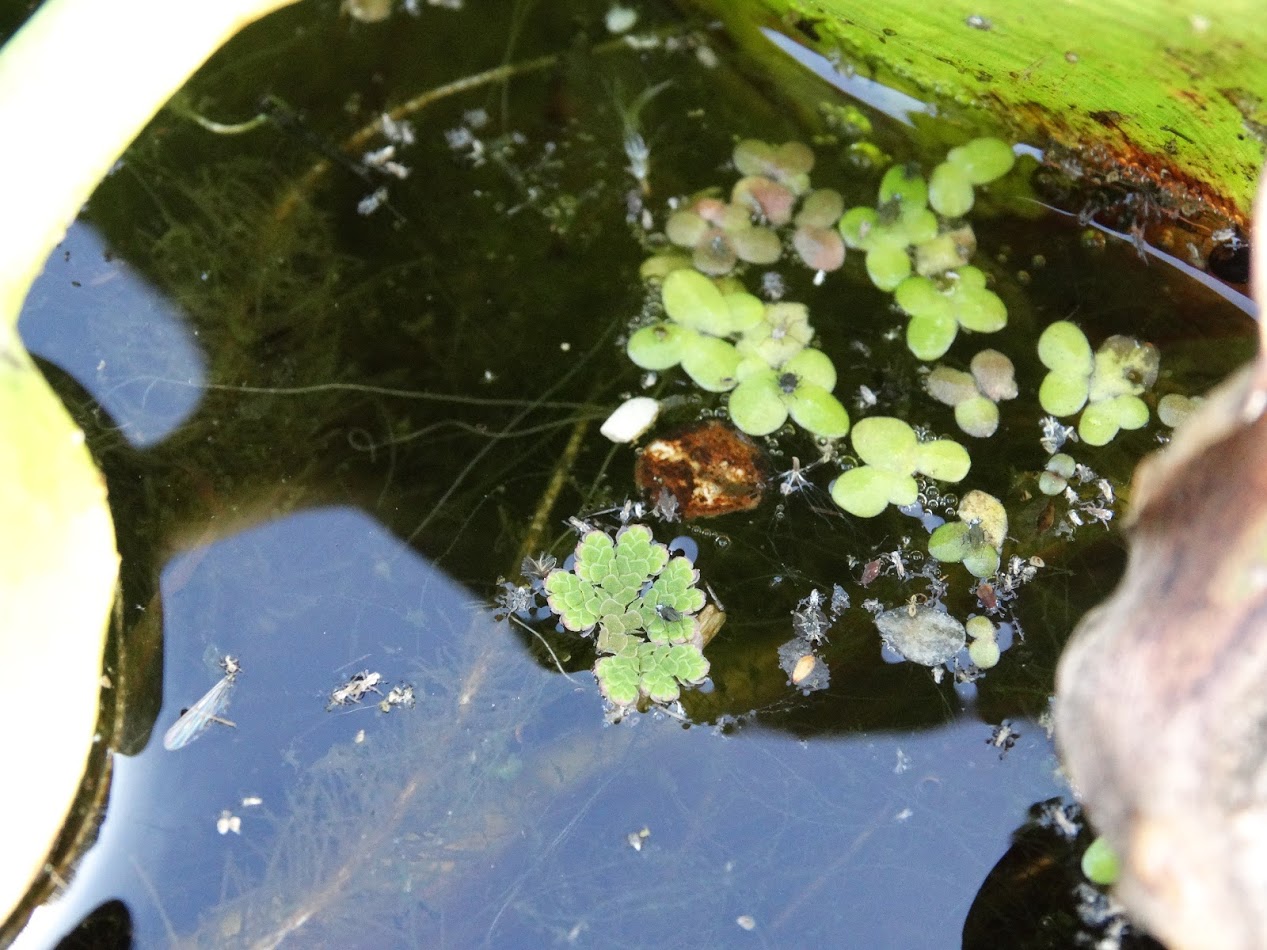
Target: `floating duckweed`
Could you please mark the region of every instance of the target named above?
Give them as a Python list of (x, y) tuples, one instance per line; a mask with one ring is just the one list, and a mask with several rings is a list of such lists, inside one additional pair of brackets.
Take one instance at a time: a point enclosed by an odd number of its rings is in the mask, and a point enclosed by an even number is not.
[(973, 639), (985, 639), (994, 640), (996, 636), (996, 630), (994, 624), (986, 617), (982, 615), (972, 616), (966, 623), (965, 627), (967, 636)]
[(1000, 551), (1008, 532), (1008, 520), (1006, 510), (997, 497), (983, 491), (973, 490), (965, 494), (959, 504), (957, 511), (960, 519), (970, 524), (978, 525), (986, 543)]
[(719, 276), (729, 273), (737, 264), (739, 256), (732, 242), (725, 232), (719, 229), (709, 229), (693, 250), (692, 261), (694, 268), (702, 274), (712, 276)]
[(793, 247), (802, 262), (812, 269), (818, 271), (833, 271), (842, 267), (845, 257), (845, 246), (838, 232), (830, 228), (807, 225), (801, 225), (793, 235)]
[(846, 164), (859, 172), (866, 173), (877, 170), (888, 162), (889, 158), (876, 144), (870, 141), (860, 141), (849, 144), (843, 156)]
[(793, 356), (777, 369), (759, 364), (764, 368), (754, 369), (755, 360), (736, 370), (741, 380), (730, 397), (729, 412), (735, 425), (749, 435), (760, 436), (776, 431), (790, 415), (797, 424), (819, 437), (840, 438), (848, 432), (850, 421), (844, 406), (830, 393), (836, 382), (836, 371), (829, 358), (820, 351), (805, 349)]
[(1192, 398), (1176, 393), (1172, 393), (1161, 397), (1157, 407), (1158, 418), (1164, 425), (1173, 428), (1179, 425), (1193, 413), (1201, 402), (1200, 398)]
[(959, 168), (973, 185), (983, 185), (1002, 177), (1010, 171), (1015, 162), (1015, 155), (1011, 147), (1004, 141), (991, 137), (980, 137), (972, 140), (961, 146), (951, 149), (947, 155), (946, 162)]
[[(991, 638), (975, 639), (968, 647), (969, 657), (974, 665), (983, 670), (995, 668), (1001, 657), (1000, 649), (996, 641)], [(985, 567), (984, 563), (978, 566)]]
[(728, 238), (739, 259), (751, 264), (768, 265), (777, 262), (782, 254), (782, 245), (777, 235), (766, 227), (749, 227), (728, 233)]
[(958, 333), (959, 326), (952, 314), (926, 314), (913, 316), (907, 328), (906, 338), (908, 350), (920, 360), (929, 361), (940, 358), (948, 351)]
[(742, 356), (761, 358), (768, 366), (779, 367), (804, 349), (812, 339), (814, 332), (808, 317), (808, 308), (803, 304), (792, 302), (780, 302), (766, 305), (762, 321), (745, 330), (736, 346)]
[(1057, 495), (1063, 492), (1067, 486), (1067, 479), (1051, 471), (1045, 470), (1039, 474), (1038, 484), (1038, 488), (1044, 495), (1053, 496)]
[(681, 367), (701, 389), (712, 392), (725, 392), (733, 389), (738, 381), (737, 371), (741, 357), (733, 345), (723, 339), (698, 333), (685, 339), (682, 352)]
[[(959, 324), (965, 329), (980, 333), (994, 333), (1006, 327), (1007, 319), (1006, 306), (1000, 297), (988, 289), (966, 285), (961, 283), (952, 286), (949, 292)], [(959, 273), (976, 268), (964, 267)]]
[(972, 375), (980, 392), (989, 399), (995, 402), (1017, 398), (1018, 393), (1014, 364), (1005, 354), (993, 349), (985, 349), (977, 353), (971, 361), (970, 366)]
[(972, 373), (965, 373), (942, 366), (935, 367), (924, 382), (928, 391), (937, 400), (954, 407), (956, 421), (962, 431), (975, 437), (989, 437), (998, 429), (999, 417), (996, 400), (1015, 398), (1018, 392), (1011, 360), (999, 351), (986, 349), (975, 355), (971, 363)]
[(755, 139), (746, 139), (736, 145), (733, 155), (734, 164), (743, 176), (767, 176), (799, 193), (808, 187), (808, 175), (814, 164), (814, 154), (809, 147), (799, 142), (788, 142), (776, 147)]
[(690, 270), (679, 270), (671, 273), (665, 278), (661, 291), (662, 301), (667, 315), (678, 324), (716, 336), (723, 336), (731, 332), (731, 316), (730, 309), (721, 292), (713, 281), (701, 274)]
[(1076, 469), (1076, 462), (1071, 456), (1065, 453), (1056, 453), (1050, 457), (1046, 466), (1047, 470), (1057, 474), (1067, 479), (1072, 478)]
[(1154, 384), (1159, 370), (1159, 354), (1155, 347), (1123, 335), (1114, 335), (1105, 340), (1095, 354), (1089, 397), (1092, 403), (1123, 395), (1139, 395)]
[(1160, 362), (1156, 348), (1123, 335), (1110, 336), (1093, 354), (1083, 332), (1069, 321), (1058, 321), (1046, 329), (1039, 342), (1039, 358), (1050, 370), (1040, 386), (1039, 397), (1044, 410), (1056, 416), (1067, 416), (1083, 410), (1077, 430), (1083, 441), (1094, 446), (1105, 446), (1123, 429), (1137, 429), (1147, 424), (1149, 416), (1148, 405), (1138, 398), (1156, 379)]
[(729, 414), (734, 425), (747, 435), (758, 436), (767, 435), (777, 430), (787, 420), (788, 410), (782, 398), (777, 376), (773, 371), (766, 371), (742, 380), (731, 393), (728, 405)]
[(945, 523), (933, 531), (929, 541), (929, 554), (942, 562), (961, 562), (975, 576), (983, 578), (993, 575), (999, 568), (1001, 548), (1007, 533), (1007, 514), (998, 498), (978, 490), (967, 492), (958, 508), (959, 521)]
[(971, 180), (962, 168), (949, 162), (943, 162), (934, 168), (928, 183), (928, 204), (939, 214), (948, 218), (958, 218), (967, 214), (972, 208), (974, 201), (974, 193)]
[(916, 244), (915, 249), (915, 270), (918, 274), (929, 277), (966, 265), (976, 251), (976, 243), (975, 234), (970, 226), (965, 226), (940, 234)]
[(821, 228), (832, 228), (841, 217), (844, 209), (842, 195), (833, 189), (818, 189), (805, 196), (793, 222), (799, 227), (807, 226)]
[(698, 334), (671, 322), (662, 322), (638, 329), (630, 337), (626, 347), (629, 358), (641, 368), (656, 371), (664, 370), (676, 365), (681, 361), (686, 342)]
[(731, 333), (742, 333), (757, 326), (763, 318), (765, 313), (765, 304), (756, 296), (741, 290), (722, 294), (730, 314), (729, 328)]
[(850, 421), (844, 406), (827, 389), (802, 381), (786, 398), (789, 413), (795, 422), (810, 433), (822, 438), (840, 438), (849, 432)]
[(692, 267), (692, 260), (685, 255), (672, 253), (656, 254), (645, 260), (640, 267), (640, 277), (644, 280), (662, 280), (674, 271)]
[(1053, 370), (1044, 377), (1039, 390), (1039, 401), (1045, 412), (1057, 417), (1068, 416), (1078, 412), (1086, 403), (1090, 385), (1086, 377), (1057, 372)]
[(912, 267), (910, 259), (904, 246), (887, 243), (882, 243), (867, 252), (865, 260), (867, 273), (872, 283), (880, 290), (892, 291), (911, 274)]
[(844, 472), (831, 484), (830, 492), (834, 502), (845, 511), (857, 517), (869, 518), (877, 516), (888, 507), (896, 478), (895, 474), (867, 465), (863, 465)]
[(854, 249), (866, 249), (871, 239), (872, 233), (877, 227), (879, 223), (879, 216), (877, 211), (870, 207), (860, 206), (849, 209), (840, 219), (837, 226), (840, 233), (847, 246)]
[(1076, 468), (1075, 460), (1070, 456), (1064, 453), (1056, 453), (1049, 458), (1045, 469), (1040, 475), (1038, 485), (1041, 492), (1046, 495), (1052, 496), (1062, 493), (1065, 489)]
[(941, 365), (937, 365), (925, 379), (925, 387), (930, 396), (937, 401), (950, 406), (955, 406), (980, 394), (973, 374)]
[(867, 465), (888, 471), (910, 475), (917, 467), (920, 447), (917, 437), (912, 427), (904, 421), (895, 417), (873, 416), (860, 420), (855, 426), (851, 440), (858, 457)]
[(949, 439), (940, 439), (919, 444), (917, 451), (916, 471), (936, 480), (955, 483), (961, 481), (968, 473), (971, 467), (970, 454), (959, 444)]
[(683, 247), (694, 247), (703, 237), (710, 228), (709, 224), (699, 215), (692, 210), (680, 209), (671, 214), (665, 225), (665, 235), (673, 244)]
[(953, 319), (953, 307), (950, 301), (933, 280), (923, 276), (912, 276), (903, 281), (895, 290), (894, 297), (896, 304), (911, 317), (938, 316), (944, 315)]
[(878, 196), (881, 205), (892, 201), (897, 202), (906, 207), (924, 208), (929, 202), (929, 187), (915, 164), (893, 165), (881, 179)]
[(788, 223), (792, 217), (792, 210), (795, 204), (795, 195), (788, 187), (763, 176), (748, 176), (739, 179), (732, 188), (731, 201), (733, 205), (747, 209), (749, 213), (755, 214), (762, 220), (775, 227), (780, 227)]
[(877, 614), (875, 622), (884, 642), (908, 661), (931, 667), (938, 666), (949, 661), (965, 646), (965, 628), (960, 622), (943, 611), (926, 606), (907, 607), (903, 606)]
[(1072, 375), (1076, 374), (1089, 375), (1094, 367), (1093, 353), (1085, 335), (1079, 327), (1070, 321), (1055, 321), (1045, 329), (1038, 341), (1038, 356), (1043, 365), (1053, 372)]
[(1120, 876), (1120, 863), (1118, 857), (1106, 840), (1101, 836), (1093, 840), (1084, 853), (1080, 861), (1081, 870), (1088, 880), (1097, 885), (1110, 886), (1116, 883)]
[(976, 395), (955, 405), (954, 412), (956, 423), (965, 434), (979, 438), (991, 437), (997, 430), (999, 423), (999, 412), (996, 404), (983, 395)]

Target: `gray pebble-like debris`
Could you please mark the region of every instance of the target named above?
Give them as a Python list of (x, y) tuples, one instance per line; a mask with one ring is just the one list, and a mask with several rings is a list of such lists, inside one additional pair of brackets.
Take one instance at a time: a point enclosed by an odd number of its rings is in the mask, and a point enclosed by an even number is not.
[(966, 635), (964, 625), (943, 611), (924, 606), (901, 606), (876, 615), (876, 625), (885, 643), (908, 661), (931, 667), (939, 666), (952, 658), (964, 647)]

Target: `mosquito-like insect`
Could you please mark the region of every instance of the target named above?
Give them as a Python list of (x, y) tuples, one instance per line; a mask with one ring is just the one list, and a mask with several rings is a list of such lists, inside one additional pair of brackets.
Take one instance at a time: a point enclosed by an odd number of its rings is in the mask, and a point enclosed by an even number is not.
[(182, 748), (198, 738), (212, 722), (235, 728), (235, 723), (222, 717), (227, 708), (233, 686), (240, 668), (236, 658), (226, 656), (220, 665), (226, 670), (226, 674), (196, 702), (182, 713), (177, 720), (165, 733), (163, 743), (167, 750), (172, 751)]

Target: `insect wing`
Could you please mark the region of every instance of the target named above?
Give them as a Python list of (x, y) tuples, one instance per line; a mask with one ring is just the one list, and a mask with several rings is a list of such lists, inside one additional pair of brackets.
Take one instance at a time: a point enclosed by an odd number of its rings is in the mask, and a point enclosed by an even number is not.
[(164, 747), (168, 750), (176, 750), (184, 747), (197, 738), (213, 719), (219, 717), (227, 708), (234, 680), (233, 675), (226, 675), (212, 687), (192, 706), (183, 713), (164, 735)]

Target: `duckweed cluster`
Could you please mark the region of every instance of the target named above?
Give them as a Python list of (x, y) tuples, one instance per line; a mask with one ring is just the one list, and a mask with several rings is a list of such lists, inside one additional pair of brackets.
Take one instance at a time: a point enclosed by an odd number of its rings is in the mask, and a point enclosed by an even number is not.
[(875, 416), (863, 419), (855, 426), (852, 437), (853, 448), (862, 464), (843, 472), (832, 484), (830, 489), (833, 500), (846, 511), (859, 517), (876, 517), (890, 504), (900, 507), (912, 505), (918, 500), (919, 488), (914, 476), (918, 473), (940, 481), (960, 482), (971, 468), (970, 456), (962, 446), (951, 440), (919, 441), (913, 428), (902, 420), (891, 417)]
[[(816, 336), (808, 307), (767, 289), (768, 302), (748, 292), (740, 278), (746, 265), (767, 266), (791, 256), (817, 272), (814, 283), (843, 265), (848, 248), (863, 253), (867, 277), (907, 315), (906, 346), (918, 360), (930, 362), (944, 358), (961, 332), (995, 334), (1008, 324), (1008, 308), (973, 261), (977, 235), (964, 217), (973, 210), (979, 188), (1007, 174), (1015, 164), (1012, 148), (1000, 139), (978, 138), (950, 150), (926, 177), (914, 163), (891, 166), (880, 179), (875, 206), (845, 209), (839, 192), (811, 187), (814, 152), (797, 142), (774, 145), (750, 139), (737, 143), (732, 158), (739, 175), (728, 196), (716, 187), (681, 202), (666, 221), (665, 236), (672, 248), (645, 261), (643, 278), (659, 282), (663, 318), (630, 334), (626, 351), (635, 365), (657, 372), (679, 367), (703, 391), (728, 394), (726, 408), (733, 424), (749, 436), (771, 436), (791, 421), (821, 439), (849, 438), (858, 463), (842, 471), (829, 486), (834, 503), (855, 517), (874, 518), (891, 506), (906, 508), (922, 503), (920, 478), (957, 484), (973, 467), (967, 450), (953, 439), (922, 439), (903, 419), (871, 415), (854, 424), (836, 395), (837, 371), (829, 355), (813, 346)], [(597, 675), (606, 697), (618, 705), (675, 698), (681, 686), (701, 682), (709, 667), (688, 632), (702, 602), (689, 563), (659, 576), (649, 563), (636, 592), (625, 586), (616, 598), (580, 570), (582, 548), (595, 558), (613, 542), (600, 532), (579, 546), (576, 580), (558, 580), (550, 599), (567, 626), (599, 627)], [(1077, 433), (1087, 445), (1104, 446), (1120, 431), (1147, 424), (1150, 410), (1140, 397), (1157, 377), (1157, 351), (1126, 336), (1109, 337), (1095, 352), (1080, 329), (1066, 320), (1048, 326), (1037, 346), (1047, 372), (1038, 395), (1044, 411), (1061, 418), (1081, 413)], [(1009, 516), (998, 497), (972, 489), (958, 502), (956, 519), (933, 529), (927, 551), (939, 563), (959, 563), (999, 597), (1021, 582), (1000, 569)], [(977, 670), (992, 669), (999, 661), (998, 631), (986, 616), (972, 617), (966, 628), (939, 608), (909, 605), (885, 612), (876, 601), (883, 638), (909, 659), (935, 666), (964, 646)], [(987, 348), (976, 353), (966, 369), (935, 365), (924, 379), (930, 397), (953, 408), (958, 427), (972, 438), (990, 438), (1000, 427), (999, 403), (1018, 398), (1015, 365), (1005, 353)], [(1065, 492), (1076, 466), (1057, 446), (1038, 482), (1048, 496)], [(793, 686), (802, 684), (818, 661), (800, 645), (785, 658)], [(875, 166), (884, 158), (873, 146), (857, 163)], [(1165, 408), (1175, 418), (1186, 408), (1176, 396)], [(681, 575), (672, 593), (655, 577)], [(667, 605), (673, 632), (656, 606)]]
[(1107, 445), (1122, 429), (1131, 430), (1142, 428), (1149, 420), (1149, 406), (1139, 397), (1155, 383), (1159, 366), (1159, 356), (1155, 347), (1124, 335), (1112, 335), (1093, 353), (1085, 334), (1071, 321), (1056, 321), (1044, 331), (1038, 342), (1038, 357), (1049, 370), (1040, 387), (1039, 398), (1044, 410), (1057, 417), (1065, 417), (1081, 412), (1078, 428), (1079, 437), (1089, 446)]
[(619, 530), (614, 539), (602, 530), (590, 530), (579, 540), (572, 569), (552, 569), (543, 580), (548, 605), (566, 629), (585, 634), (597, 629), (596, 647), (601, 655), (593, 669), (603, 695), (616, 706), (634, 706), (642, 696), (660, 704), (677, 699), (681, 686), (697, 685), (705, 680), (709, 668), (694, 621), (705, 602), (704, 593), (697, 587), (698, 573), (686, 556), (671, 557), (666, 546), (654, 541), (650, 527), (633, 523)]
[(1007, 324), (1007, 310), (1002, 300), (987, 287), (984, 273), (968, 264), (977, 248), (973, 228), (959, 220), (974, 204), (975, 188), (1002, 177), (1014, 166), (1014, 153), (1004, 141), (980, 137), (951, 150), (926, 181), (914, 164), (890, 167), (880, 182), (877, 207), (852, 207), (841, 217), (838, 227), (846, 245), (865, 251), (867, 276), (878, 289), (893, 292), (896, 304), (911, 317), (907, 330), (907, 347), (922, 361), (936, 360), (946, 353), (961, 329), (982, 333), (995, 333)]
[(932, 370), (925, 381), (925, 386), (930, 395), (938, 401), (954, 407), (956, 423), (968, 435), (982, 438), (992, 436), (997, 430), (999, 423), (998, 401), (1015, 399), (1018, 393), (1013, 362), (998, 350), (988, 349), (975, 354), (970, 364), (970, 373), (939, 365)]
[(975, 577), (984, 578), (992, 576), (998, 571), (1003, 543), (1006, 538), (1008, 525), (1007, 513), (999, 499), (983, 491), (973, 490), (965, 494), (958, 507), (958, 520), (944, 524), (935, 529), (929, 539), (929, 553), (938, 560), (944, 562), (961, 562)]

